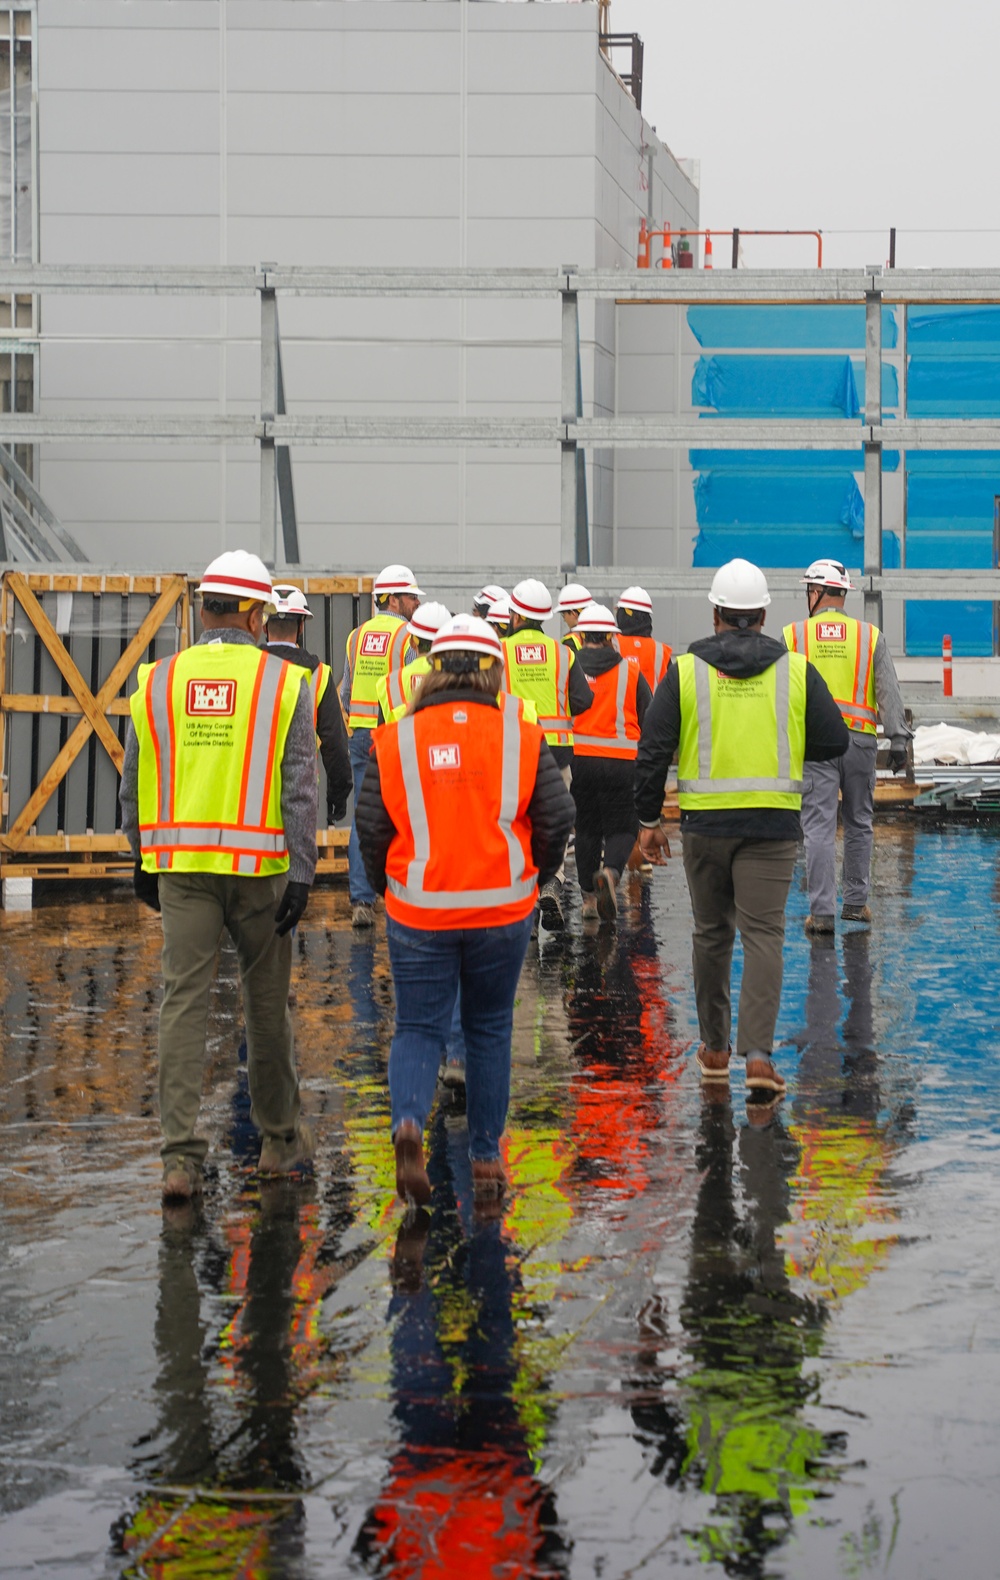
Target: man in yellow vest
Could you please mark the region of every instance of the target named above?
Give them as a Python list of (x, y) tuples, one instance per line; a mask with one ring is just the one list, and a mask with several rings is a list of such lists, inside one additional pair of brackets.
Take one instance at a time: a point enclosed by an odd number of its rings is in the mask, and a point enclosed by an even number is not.
[(231, 550), (212, 562), (201, 581), (203, 635), (194, 646), (138, 670), (138, 690), (132, 695), (121, 787), (122, 826), (136, 861), (134, 883), (138, 897), (162, 915), (164, 991), (159, 1024), (159, 1092), (165, 1203), (200, 1197), (207, 1142), (195, 1134), (202, 1087), (209, 996), (221, 934), (227, 930), (236, 948), (246, 1020), (252, 1119), (263, 1137), (259, 1167), (263, 1174), (286, 1175), (310, 1165), (314, 1139), (302, 1120), (288, 997), (291, 966), (291, 932), (305, 910), (316, 866), (316, 749), (312, 707), (305, 671), (261, 650), (264, 611), (272, 602), (271, 576), (255, 554)]
[(843, 824), (843, 921), (871, 923), (868, 903), (872, 848), (878, 717), (890, 742), (889, 766), (897, 772), (905, 766), (911, 732), (906, 722), (898, 681), (886, 640), (878, 628), (844, 613), (845, 598), (853, 586), (842, 562), (819, 558), (805, 572), (808, 618), (784, 627), (785, 646), (804, 655), (822, 675), (840, 709), (850, 733), (850, 747), (839, 760), (811, 765), (804, 778), (802, 817), (810, 907), (805, 929), (812, 934), (832, 934), (835, 928), (836, 882), (836, 833), (839, 799)]
[(314, 617), (302, 589), (290, 584), (275, 584), (273, 610), (265, 619), (268, 652), (302, 667), (308, 675), (313, 708), (315, 729), (326, 777), (327, 824), (332, 825), (345, 817), (353, 782), (346, 729), (330, 666), (306, 649), (304, 643), (305, 621)]
[[(397, 563), (383, 568), (373, 583), (374, 616), (351, 632), (347, 640), (346, 664), (339, 691), (350, 733), (350, 751), (355, 807), (371, 753), (372, 731), (379, 722), (378, 681), (387, 674), (399, 672), (410, 655), (407, 625), (423, 596), (410, 569)], [(376, 897), (366, 875), (353, 819), (348, 852), (352, 927), (365, 928), (374, 925)]]
[(763, 572), (739, 558), (718, 570), (708, 597), (714, 606), (714, 636), (698, 641), (671, 664), (645, 716), (636, 765), (636, 805), (641, 825), (639, 845), (644, 857), (655, 862), (668, 841), (660, 822), (665, 780), (676, 749), (684, 867), (694, 915), (693, 970), (701, 1042), (696, 1060), (705, 1081), (729, 1079), (732, 955), (737, 925), (742, 939), (744, 963), (737, 1029), (737, 1056), (745, 1059), (747, 1088), (780, 1095), (786, 1087), (771, 1058), (781, 990), (785, 907), (799, 840), (803, 763), (838, 758), (848, 747), (848, 731), (821, 675), (801, 656), (762, 633), (770, 597)]
[[(572, 769), (572, 719), (592, 706), (593, 696), (584, 672), (575, 663), (576, 652), (542, 631), (542, 625), (553, 617), (553, 604), (548, 590), (537, 580), (529, 577), (518, 584), (510, 595), (511, 632), (504, 640), (505, 690), (536, 706), (538, 722), (569, 789)], [(546, 928), (557, 931), (564, 927), (562, 900), (565, 870), (562, 862), (555, 876), (540, 888), (539, 909)]]

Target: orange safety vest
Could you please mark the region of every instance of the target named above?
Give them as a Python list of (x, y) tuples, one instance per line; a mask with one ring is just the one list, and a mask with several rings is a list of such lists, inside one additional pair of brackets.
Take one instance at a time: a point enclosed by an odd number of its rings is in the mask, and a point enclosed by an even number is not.
[(826, 682), (850, 730), (875, 736), (877, 732), (877, 705), (874, 681), (874, 651), (880, 632), (876, 626), (847, 615), (841, 610), (827, 609), (802, 621), (785, 626), (783, 636), (790, 651), (802, 653), (815, 667)]
[(498, 699), (497, 707), (462, 701), (436, 703), (379, 728), (373, 737), (383, 801), (396, 830), (387, 855), (386, 911), (396, 922), (423, 930), (500, 926), (519, 920), (531, 913), (537, 898), (537, 871), (531, 855), (531, 826), (526, 813), (536, 782), (542, 733), (539, 727), (525, 723), (517, 702)]
[(657, 641), (650, 636), (625, 635), (619, 632), (614, 641), (623, 657), (636, 660), (653, 693), (666, 673), (672, 656), (672, 649), (670, 645)]
[(593, 706), (581, 717), (587, 734), (582, 734), (578, 725), (574, 733), (574, 754), (578, 756), (632, 759), (636, 758), (640, 733), (636, 703), (637, 686), (641, 671), (636, 660), (623, 658), (616, 666), (598, 675), (586, 675), (594, 695)]

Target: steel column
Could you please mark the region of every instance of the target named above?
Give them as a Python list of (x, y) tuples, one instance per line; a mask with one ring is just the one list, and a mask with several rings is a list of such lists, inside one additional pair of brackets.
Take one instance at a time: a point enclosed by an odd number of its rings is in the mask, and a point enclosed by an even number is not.
[[(873, 268), (871, 272), (871, 288), (866, 291), (865, 380), (865, 425), (873, 429), (882, 426), (882, 308), (881, 269)], [(883, 564), (882, 479), (882, 441), (873, 439), (864, 444), (864, 569), (866, 577), (881, 576)], [(864, 596), (865, 619), (878, 626), (882, 624), (882, 591), (867, 586)]]
[[(577, 292), (564, 288), (562, 292), (561, 421), (565, 424), (575, 424), (579, 415), (579, 313)], [(575, 573), (577, 560), (578, 471), (577, 462), (577, 445), (575, 439), (564, 438), (561, 442), (561, 503), (560, 568), (565, 573)]]
[(262, 286), (260, 293), (261, 305), (261, 421), (264, 426), (260, 439), (260, 556), (271, 571), (277, 569), (279, 552), (277, 506), (277, 474), (275, 441), (268, 427), (278, 412), (278, 360), (277, 303), (275, 290)]

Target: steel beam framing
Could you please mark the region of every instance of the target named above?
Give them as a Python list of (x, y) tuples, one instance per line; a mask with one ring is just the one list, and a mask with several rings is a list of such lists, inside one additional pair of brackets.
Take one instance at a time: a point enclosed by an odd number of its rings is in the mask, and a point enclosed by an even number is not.
[[(545, 269), (459, 269), (212, 266), (189, 267), (20, 264), (0, 261), (0, 294), (259, 295), (261, 308), (261, 416), (60, 415), (0, 414), (0, 445), (75, 439), (258, 444), (261, 462), (260, 549), (269, 566), (294, 563), (298, 556), (288, 445), (472, 445), (490, 448), (557, 447), (561, 454), (560, 568), (565, 575), (574, 572), (580, 559), (581, 459), (584, 449), (676, 447), (863, 451), (865, 512), (864, 587), (866, 616), (880, 622), (883, 594), (941, 598), (942, 572), (882, 573), (882, 453), (884, 444), (899, 449), (1000, 449), (1000, 421), (882, 421), (882, 304), (1000, 304), (1000, 270), (891, 271), (881, 269), (814, 271), (682, 271)], [(296, 417), (284, 414), (277, 309), (278, 294), (331, 297), (501, 297), (561, 299), (561, 419)], [(579, 376), (579, 298), (613, 298), (621, 304), (863, 304), (866, 318), (864, 422), (828, 421), (583, 418)], [(1000, 573), (947, 572), (947, 597), (1000, 597)], [(685, 571), (656, 572), (643, 567), (642, 580), (652, 590), (694, 596)], [(781, 575), (771, 575), (775, 588), (783, 591)]]

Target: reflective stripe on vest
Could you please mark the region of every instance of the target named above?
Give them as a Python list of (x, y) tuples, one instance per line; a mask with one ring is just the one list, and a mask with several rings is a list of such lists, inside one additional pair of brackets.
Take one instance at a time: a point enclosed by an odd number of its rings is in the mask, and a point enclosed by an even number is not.
[[(827, 684), (849, 728), (860, 733), (877, 734), (877, 709), (874, 682), (874, 653), (880, 628), (846, 615), (841, 610), (827, 610), (784, 628), (785, 645), (812, 662)], [(839, 628), (844, 634), (832, 635)], [(824, 628), (832, 634), (824, 636)]]
[[(805, 659), (787, 652), (758, 677), (749, 677), (746, 681), (727, 676), (689, 652), (677, 658), (681, 690), (681, 737), (678, 759), (678, 791), (680, 806), (711, 809), (713, 800), (728, 798), (729, 807), (772, 806), (797, 808), (801, 804), (805, 701)], [(722, 682), (738, 687), (752, 685), (754, 680), (762, 681), (766, 690), (753, 700), (760, 719), (736, 718), (722, 722), (726, 702), (720, 697), (720, 715), (714, 722), (725, 730), (731, 723), (740, 729), (739, 737), (725, 743), (730, 752), (746, 757), (774, 753), (776, 775), (721, 776), (713, 774), (713, 689)], [(697, 777), (681, 776), (683, 768), (691, 765), (692, 732), (697, 734)], [(692, 679), (696, 712), (693, 720), (684, 702), (689, 701)], [(793, 663), (800, 666), (793, 689)]]
[[(201, 644), (139, 671), (140, 688), (132, 698), (132, 713), (140, 748), (140, 842), (145, 870), (233, 872), (249, 876), (287, 871), (288, 859), (280, 807), (281, 761), (304, 670), (241, 644), (228, 650), (221, 673), (215, 653), (208, 659), (205, 645)], [(204, 718), (206, 729), (236, 714), (239, 686), (252, 687), (244, 739), (225, 744), (241, 753), (219, 781), (205, 780), (197, 759), (184, 775), (183, 805), (177, 807), (178, 783), (183, 759), (178, 756), (178, 730), (187, 718)], [(189, 754), (199, 751), (197, 734), (186, 749)], [(197, 687), (205, 689), (206, 705), (199, 705)], [(218, 820), (204, 815), (218, 806)], [(202, 816), (184, 816), (197, 808)]]
[(314, 726), (318, 716), (318, 709), (332, 676), (332, 671), (329, 665), (321, 662), (314, 670), (310, 672), (309, 686), (313, 709)]
[[(376, 688), (382, 719), (386, 722), (396, 721), (405, 715), (411, 694), (418, 689), (423, 678), (431, 669), (431, 662), (428, 655), (422, 653), (400, 671), (379, 678)], [(401, 699), (393, 706), (390, 699), (396, 694)]]
[[(379, 677), (401, 670), (403, 664), (408, 638), (407, 621), (391, 614), (377, 614), (350, 634), (347, 644), (347, 653), (351, 666), (351, 690), (347, 722), (350, 729), (363, 728), (372, 729), (379, 723), (379, 703), (376, 688)], [(384, 652), (366, 654), (363, 650), (366, 642), (385, 634)]]
[(634, 658), (639, 664), (641, 672), (654, 693), (659, 682), (664, 676), (672, 655), (672, 648), (667, 644), (657, 641), (650, 636), (636, 636), (620, 633), (612, 640), (623, 657)]
[[(604, 700), (599, 693), (608, 687), (616, 670), (614, 707), (613, 734), (580, 735), (578, 728), (574, 733), (574, 752), (582, 756), (601, 756), (621, 758), (633, 758), (637, 755), (639, 731), (635, 700), (638, 679), (641, 672), (637, 661), (621, 658), (614, 669), (588, 679), (595, 692), (595, 704), (582, 717), (589, 729), (594, 711)], [(635, 734), (630, 736), (627, 729), (631, 722)]]
[(499, 827), (505, 839), (509, 854), (510, 880), (507, 885), (490, 889), (446, 891), (426, 889), (425, 884), (426, 867), (430, 856), (430, 831), (419, 767), (416, 740), (416, 721), (413, 715), (406, 716), (396, 725), (399, 757), (414, 844), (414, 854), (409, 864), (405, 884), (389, 876), (387, 883), (390, 892), (401, 901), (420, 909), (432, 910), (498, 907), (530, 899), (536, 890), (536, 876), (525, 877), (525, 854), (512, 828), (519, 806), (521, 755), (521, 726), (517, 709), (500, 706), (503, 719)]

